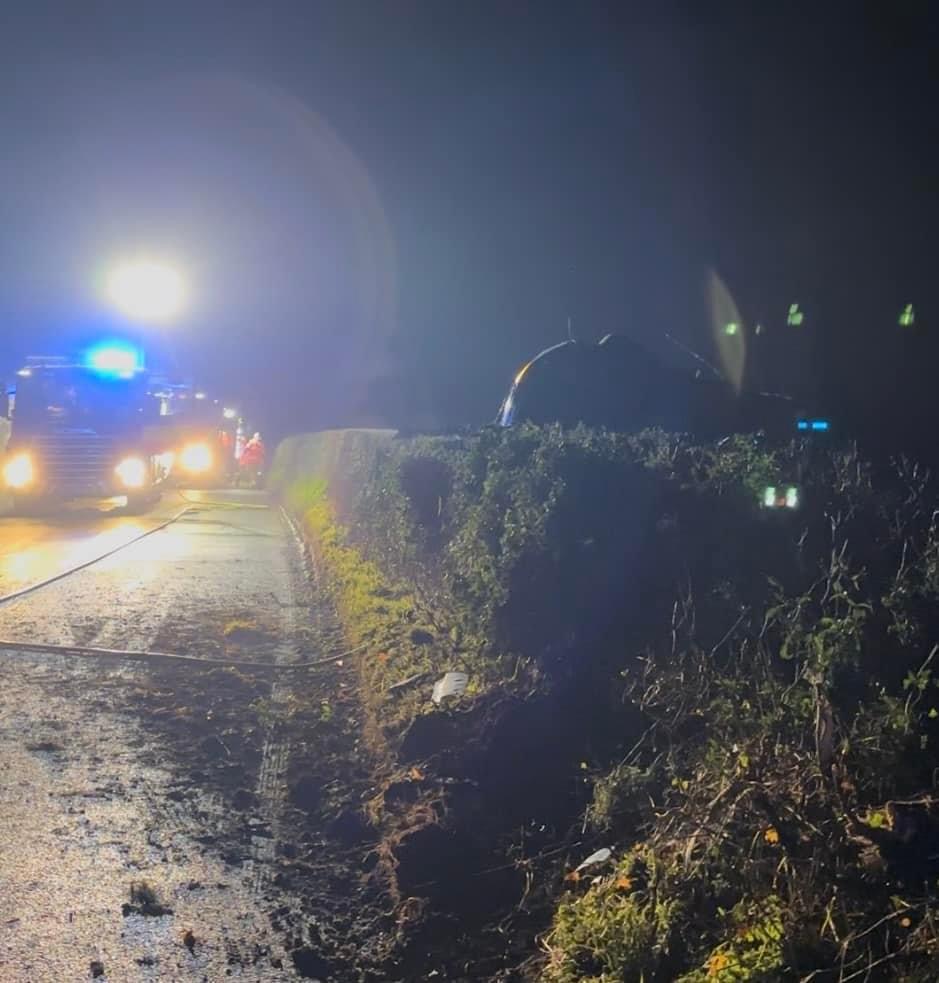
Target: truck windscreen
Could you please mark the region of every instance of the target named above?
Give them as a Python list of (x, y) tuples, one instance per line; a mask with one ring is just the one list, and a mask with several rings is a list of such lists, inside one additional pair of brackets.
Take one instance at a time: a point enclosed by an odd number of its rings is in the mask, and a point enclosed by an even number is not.
[(14, 429), (41, 427), (87, 429), (97, 431), (115, 431), (136, 422), (143, 422), (158, 411), (156, 401), (146, 395), (146, 384), (144, 378), (120, 379), (105, 377), (85, 369), (56, 369), (35, 369), (30, 377), (18, 381), (14, 413)]

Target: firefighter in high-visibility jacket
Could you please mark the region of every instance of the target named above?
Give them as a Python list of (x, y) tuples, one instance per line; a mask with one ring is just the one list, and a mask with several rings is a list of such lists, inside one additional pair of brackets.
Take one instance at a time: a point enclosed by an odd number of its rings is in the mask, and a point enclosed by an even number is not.
[(239, 461), (240, 476), (247, 481), (249, 485), (259, 484), (264, 472), (266, 460), (266, 451), (260, 433), (255, 433), (251, 439), (247, 441), (242, 451)]

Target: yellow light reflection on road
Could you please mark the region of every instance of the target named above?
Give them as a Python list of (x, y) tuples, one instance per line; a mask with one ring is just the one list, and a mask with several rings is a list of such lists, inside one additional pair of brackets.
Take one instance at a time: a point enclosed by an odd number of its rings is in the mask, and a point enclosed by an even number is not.
[(49, 575), (47, 571), (57, 567), (57, 548), (50, 546), (37, 547), (13, 551), (0, 556), (0, 584), (4, 585), (11, 584), (10, 590), (28, 583), (39, 580)]
[(62, 557), (61, 568), (66, 569), (90, 561), (111, 550), (122, 547), (151, 527), (142, 520), (131, 519), (123, 521), (120, 525), (78, 541), (62, 544)]
[[(162, 576), (167, 576), (168, 565), (185, 558), (191, 551), (191, 537), (169, 526), (98, 563), (92, 568), (105, 574), (121, 569), (125, 575), (121, 583), (122, 589), (131, 591)], [(101, 548), (99, 554), (107, 549)]]
[[(112, 571), (122, 565), (133, 570), (133, 580), (152, 579), (161, 564), (174, 557), (185, 555), (188, 550), (186, 538), (165, 529), (133, 544), (128, 545), (157, 524), (152, 520), (121, 517), (116, 524), (96, 533), (71, 538), (68, 531), (49, 527), (38, 529), (39, 541), (22, 541), (0, 554), (0, 595), (27, 587), (89, 563), (95, 563), (91, 570)], [(121, 550), (112, 556), (103, 557), (114, 550)], [(134, 551), (131, 564), (128, 553)]]

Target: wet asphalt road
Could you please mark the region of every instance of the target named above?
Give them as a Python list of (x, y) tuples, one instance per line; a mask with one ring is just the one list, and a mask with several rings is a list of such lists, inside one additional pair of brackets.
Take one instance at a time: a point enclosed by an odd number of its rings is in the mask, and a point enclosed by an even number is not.
[[(250, 781), (251, 817), (233, 817), (229, 804), (207, 782), (204, 786), (168, 750), (165, 737), (129, 705), (131, 697), (185, 684), (186, 665), (173, 668), (174, 679), (158, 678), (146, 663), (0, 652), (0, 983), (62, 983), (97, 978), (107, 981), (288, 980), (298, 978), (281, 939), (271, 929), (271, 912), (283, 904), (269, 870), (277, 845), (289, 748), (275, 737), (259, 741), (256, 765), (246, 770), (237, 759), (235, 726), (208, 738)], [(0, 596), (45, 579), (121, 545), (187, 508), (180, 520), (84, 570), (10, 603), (0, 603), (0, 640), (176, 652), (203, 657), (271, 662), (299, 661), (317, 657), (311, 592), (296, 539), (278, 510), (262, 508), (263, 496), (248, 492), (192, 493), (186, 502), (172, 492), (149, 514), (138, 517), (78, 512), (47, 519), (0, 518)], [(146, 882), (169, 912), (153, 915), (126, 909), (134, 884)], [(237, 824), (246, 845), (242, 856), (227, 860), (211, 847)], [(281, 684), (264, 681), (250, 691), (277, 712)]]

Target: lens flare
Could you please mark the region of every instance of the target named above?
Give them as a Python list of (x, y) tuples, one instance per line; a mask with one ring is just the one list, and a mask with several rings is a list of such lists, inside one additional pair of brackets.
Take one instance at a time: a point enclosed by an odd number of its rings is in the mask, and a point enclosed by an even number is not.
[(737, 393), (741, 392), (746, 364), (746, 342), (744, 333), (741, 329), (743, 319), (730, 291), (719, 275), (713, 270), (708, 273), (707, 291), (714, 342), (719, 356), (721, 371)]
[(115, 471), (125, 487), (129, 489), (139, 489), (145, 485), (147, 478), (147, 466), (145, 461), (138, 457), (127, 457), (116, 466)]
[(4, 465), (3, 472), (4, 480), (7, 486), (14, 489), (23, 489), (32, 483), (36, 477), (33, 462), (28, 454), (22, 453), (14, 456)]
[(179, 271), (162, 263), (147, 260), (132, 262), (118, 267), (107, 277), (106, 292), (109, 299), (120, 312), (133, 319), (144, 321), (163, 321), (171, 319), (179, 314), (184, 304), (186, 291), (183, 278)]
[(180, 455), (179, 462), (184, 471), (191, 474), (201, 474), (210, 470), (212, 466), (212, 453), (210, 447), (204, 443), (195, 443), (185, 446)]

